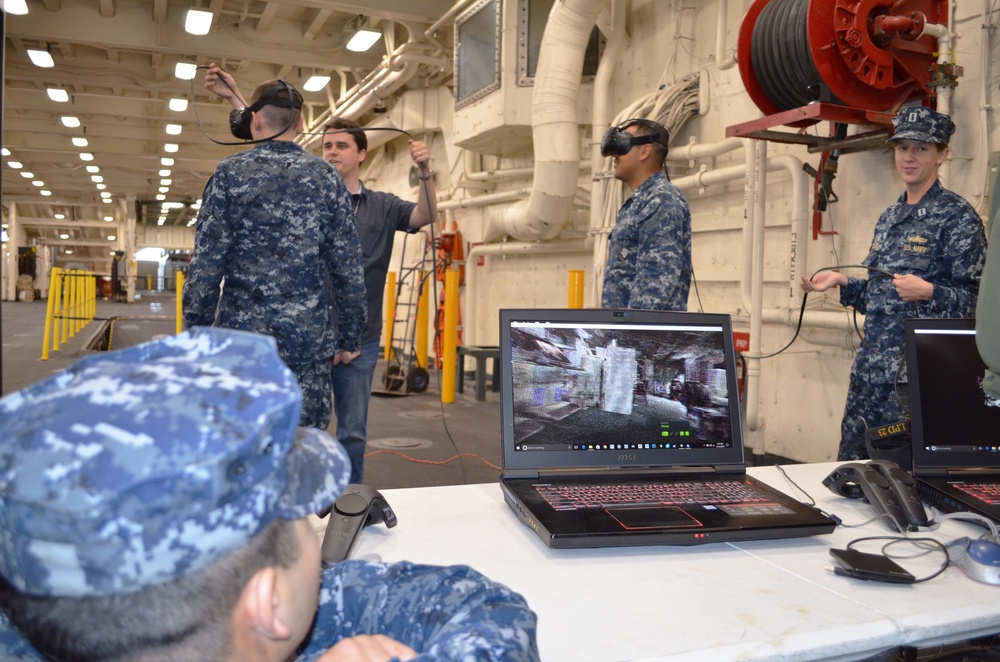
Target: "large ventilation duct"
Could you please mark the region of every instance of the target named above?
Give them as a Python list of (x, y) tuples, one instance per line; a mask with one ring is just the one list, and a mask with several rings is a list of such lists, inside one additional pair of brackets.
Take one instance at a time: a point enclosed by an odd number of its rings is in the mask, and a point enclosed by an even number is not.
[(572, 213), (581, 156), (577, 103), (580, 92), (584, 55), (591, 32), (607, 0), (567, 0), (554, 5), (542, 38), (532, 103), (532, 135), (534, 147), (534, 180), (531, 194), (521, 214), (507, 216), (504, 227), (506, 233), (521, 241), (549, 240), (558, 235)]

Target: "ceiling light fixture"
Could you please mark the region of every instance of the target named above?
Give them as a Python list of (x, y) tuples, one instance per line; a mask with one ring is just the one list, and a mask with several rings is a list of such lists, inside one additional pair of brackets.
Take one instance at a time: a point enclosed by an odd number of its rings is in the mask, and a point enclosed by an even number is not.
[(158, 191), (161, 193), (165, 193), (169, 192), (169, 187), (163, 186), (162, 186), (158, 188)]
[(103, 182), (103, 176), (99, 175), (92, 175), (91, 177), (92, 181), (96, 183), (100, 183)]
[(70, 235), (66, 233), (61, 233), (59, 236), (60, 239), (65, 240), (69, 239), (70, 237)]
[(78, 117), (72, 116), (62, 116), (61, 121), (64, 126), (68, 128), (77, 128), (81, 126), (81, 123)]
[(364, 52), (370, 49), (382, 36), (381, 31), (370, 28), (368, 22), (368, 16), (360, 15), (352, 22), (353, 34), (346, 46), (347, 50), (354, 52)]
[(27, 171), (21, 171), (21, 176), (27, 179), (32, 179), (35, 177), (34, 173)]
[(90, 166), (86, 166), (87, 173), (88, 172), (92, 174), (95, 174), (100, 172), (100, 168), (98, 166), (94, 165), (88, 165)]
[(80, 155), (81, 160), (86, 161), (90, 161), (94, 160), (94, 157), (92, 153), (89, 153), (81, 152)]
[(169, 153), (174, 153), (178, 151), (179, 147), (176, 143), (168, 143), (164, 145), (164, 150)]
[(182, 112), (186, 110), (188, 106), (188, 100), (180, 98), (171, 98), (168, 104), (168, 108), (172, 111), (178, 112)]
[(185, 22), (185, 31), (194, 35), (206, 35), (210, 31), (214, 16), (211, 12), (192, 8), (187, 11)]
[(114, 217), (112, 216), (105, 216), (103, 220), (107, 222), (112, 222), (114, 219)]
[(86, 147), (90, 144), (86, 138), (78, 137), (73, 137), (72, 140), (73, 145), (77, 147)]
[(107, 186), (106, 185), (102, 183), (99, 183), (95, 185), (98, 190), (103, 190), (107, 188)]
[(106, 198), (102, 201), (106, 204), (110, 204), (114, 201), (109, 197), (107, 198)]
[(28, 13), (28, 8), (25, 0), (3, 0), (3, 11), (8, 14), (15, 15), (24, 15)]
[(171, 174), (171, 170), (167, 169), (163, 169), (158, 171), (158, 176), (163, 177), (169, 177)]
[(54, 67), (54, 62), (51, 55), (47, 50), (33, 49), (27, 49), (27, 53), (32, 63), (39, 67), (46, 68), (50, 68)]
[(54, 215), (54, 218), (58, 220), (61, 220), (65, 218), (65, 214), (59, 213), (58, 213)]
[(170, 167), (174, 165), (174, 159), (169, 157), (161, 157), (160, 161), (162, 165), (166, 167)]
[(35, 180), (31, 182), (33, 183), (32, 184), (37, 187), (42, 187), (46, 184), (41, 180)]
[(165, 128), (166, 133), (170, 135), (179, 135), (182, 131), (182, 126), (179, 124), (167, 124)]
[(69, 101), (69, 96), (66, 90), (59, 88), (47, 88), (47, 94), (51, 101), (63, 103)]
[(50, 196), (52, 195), (51, 191), (44, 189), (40, 191), (40, 194), (43, 196)]
[(160, 182), (160, 185), (164, 186), (168, 186), (172, 184), (172, 180), (167, 178), (163, 178)]
[(116, 239), (116, 235), (107, 235), (107, 239), (110, 241), (114, 241)]
[(182, 80), (191, 80), (195, 78), (197, 71), (197, 67), (194, 63), (178, 62), (175, 67), (175, 77)]
[(15, 161), (8, 161), (7, 163), (11, 168), (16, 169), (20, 169), (24, 166), (21, 162)]
[(166, 196), (162, 194), (159, 194), (155, 196), (155, 199), (158, 201), (162, 201), (166, 199)]
[(303, 88), (306, 91), (314, 92), (322, 90), (330, 81), (331, 77), (327, 75), (317, 75), (312, 76), (304, 83)]

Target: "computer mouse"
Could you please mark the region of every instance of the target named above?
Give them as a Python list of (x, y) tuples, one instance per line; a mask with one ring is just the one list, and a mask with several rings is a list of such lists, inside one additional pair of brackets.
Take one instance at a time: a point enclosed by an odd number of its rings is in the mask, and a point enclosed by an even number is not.
[(979, 582), (996, 585), (1000, 585), (1000, 544), (989, 540), (972, 540), (968, 545), (965, 550), (955, 564), (963, 570), (967, 576)]

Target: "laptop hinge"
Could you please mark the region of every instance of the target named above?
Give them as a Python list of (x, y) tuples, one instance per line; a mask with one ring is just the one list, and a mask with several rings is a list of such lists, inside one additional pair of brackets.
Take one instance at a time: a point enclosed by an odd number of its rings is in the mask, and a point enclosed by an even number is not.
[(984, 467), (969, 467), (965, 468), (952, 468), (947, 471), (947, 478), (960, 478), (965, 476), (996, 475), (997, 472), (995, 467), (990, 468)]
[(504, 471), (504, 478), (549, 478), (583, 476), (593, 477), (598, 476), (609, 478), (618, 478), (630, 476), (652, 476), (696, 474), (737, 474), (745, 472), (743, 465), (702, 466), (668, 467), (594, 467), (558, 470), (523, 471)]

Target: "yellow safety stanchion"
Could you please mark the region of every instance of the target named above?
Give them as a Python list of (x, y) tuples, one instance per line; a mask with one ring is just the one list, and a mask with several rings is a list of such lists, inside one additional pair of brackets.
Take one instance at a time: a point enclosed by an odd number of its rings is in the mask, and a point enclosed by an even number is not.
[(68, 323), (70, 328), (69, 337), (74, 338), (77, 330), (76, 323), (77, 295), (77, 285), (76, 270), (69, 270), (69, 292), (67, 301)]
[(426, 272), (420, 270), (420, 278), (421, 290), (418, 300), (416, 338), (415, 342), (416, 360), (418, 366), (428, 370), (428, 352), (429, 338), (428, 330), (429, 308), (430, 303), (429, 298), (429, 283)]
[(59, 267), (53, 267), (50, 274), (50, 280), (49, 295), (46, 307), (46, 312), (44, 329), (43, 334), (43, 343), (41, 360), (48, 360), (49, 356), (49, 344), (52, 338), (52, 331), (54, 322), (55, 290), (59, 282)]
[(441, 399), (443, 403), (453, 403), (455, 399), (457, 356), (457, 349), (459, 286), (459, 270), (450, 268), (445, 274), (445, 304)]
[(385, 321), (384, 325), (386, 342), (384, 356), (385, 360), (392, 360), (394, 357), (394, 350), (392, 346), (396, 304), (397, 274), (391, 271), (387, 273), (387, 299), (385, 309)]
[(62, 268), (53, 268), (52, 281), (50, 288), (50, 299), (53, 299), (52, 305), (53, 311), (53, 333), (51, 349), (57, 352), (65, 332), (65, 321), (62, 307), (64, 299), (63, 292), (65, 284)]
[(62, 286), (62, 297), (59, 315), (61, 319), (61, 325), (62, 329), (61, 336), (61, 343), (66, 343), (69, 338), (69, 328), (70, 324), (69, 315), (70, 289), (72, 280), (70, 276), (70, 270), (63, 271)]
[(183, 300), (184, 278), (184, 273), (177, 270), (176, 275), (177, 280), (176, 285), (176, 333), (178, 334), (182, 333), (184, 329), (183, 312)]
[(584, 270), (569, 270), (568, 297), (568, 308), (583, 308)]

